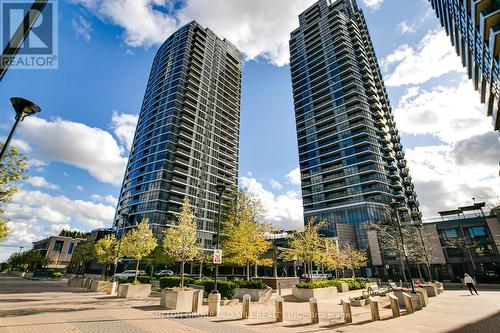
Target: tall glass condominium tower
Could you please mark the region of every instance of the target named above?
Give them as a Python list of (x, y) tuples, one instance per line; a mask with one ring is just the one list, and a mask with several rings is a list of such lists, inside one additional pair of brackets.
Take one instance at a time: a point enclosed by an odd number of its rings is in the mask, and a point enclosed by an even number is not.
[(355, 0), (321, 0), (299, 15), (300, 27), (291, 33), (290, 45), (291, 57), (290, 61), (293, 89), (305, 220), (314, 217), (327, 220), (329, 225), (324, 232), (329, 236), (337, 236), (336, 223), (347, 223), (355, 227), (358, 246), (362, 248), (367, 246), (366, 234), (360, 226), (367, 222), (381, 220), (386, 209), (393, 199), (400, 203), (402, 216), (420, 218), (419, 206), (407, 165), (401, 142), (364, 17)]
[(198, 237), (207, 248), (211, 248), (214, 231), (214, 219), (217, 215), (217, 195), (215, 187), (219, 182), (228, 185), (237, 184), (238, 172), (239, 137), (242, 55), (232, 44), (219, 38), (210, 30), (204, 28), (194, 21), (180, 29), (166, 40), (155, 56), (145, 94), (118, 203), (114, 226), (120, 231), (123, 221), (129, 228), (142, 218), (148, 218), (155, 234), (160, 237), (167, 226), (174, 221), (185, 197), (189, 198), (197, 220)]
[(480, 92), (481, 103), (485, 103), (488, 116), (493, 116), (494, 130), (500, 130), (500, 70), (499, 66), (500, 58), (500, 0), (429, 0), (437, 15), (450, 38), (451, 44), (455, 46), (456, 53), (461, 57), (462, 64), (467, 70), (468, 78), (472, 79), (474, 88)]

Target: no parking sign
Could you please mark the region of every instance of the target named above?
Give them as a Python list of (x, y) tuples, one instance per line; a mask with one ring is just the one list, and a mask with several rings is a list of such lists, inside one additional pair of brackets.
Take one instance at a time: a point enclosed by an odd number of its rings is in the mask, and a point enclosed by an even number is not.
[(221, 264), (222, 262), (222, 250), (214, 250), (213, 257), (213, 264)]

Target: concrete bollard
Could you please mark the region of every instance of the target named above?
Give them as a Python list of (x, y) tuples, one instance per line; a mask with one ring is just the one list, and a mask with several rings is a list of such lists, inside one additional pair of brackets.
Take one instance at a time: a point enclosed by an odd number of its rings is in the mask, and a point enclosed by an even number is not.
[(247, 319), (249, 318), (250, 308), (251, 295), (247, 294), (246, 293), (243, 297), (242, 306), (242, 319)]
[(111, 295), (115, 295), (113, 296), (117, 295), (118, 289), (118, 282), (116, 281), (112, 283), (112, 285), (111, 289), (109, 293)]
[(318, 306), (316, 298), (310, 298), (309, 301), (310, 305), (310, 309), (311, 323), (314, 324), (318, 324), (319, 322)]
[(427, 294), (427, 290), (424, 288), (418, 288), (416, 290), (420, 297), (420, 302), (422, 307), (425, 307), (429, 305), (429, 299)]
[(208, 299), (208, 310), (209, 316), (216, 317), (218, 316), (220, 311), (221, 295), (220, 293), (210, 293)]
[(390, 302), (391, 308), (393, 315), (393, 317), (399, 317), (401, 316), (399, 306), (399, 301), (397, 297), (391, 294), (388, 294), (388, 295)]
[(199, 289), (195, 290), (194, 290), (193, 294), (192, 305), (192, 312), (195, 313), (199, 313), (201, 310), (202, 305), (203, 301), (203, 290)]
[(369, 298), (370, 304), (369, 302), (371, 313), (372, 321), (376, 321), (380, 320), (379, 308), (378, 304), (378, 300), (372, 297)]
[(411, 314), (414, 313), (413, 303), (412, 302), (412, 298), (410, 294), (404, 292), (402, 293), (403, 297), (404, 303), (406, 310), (407, 314)]
[(279, 322), (283, 322), (283, 297), (279, 296), (275, 298), (275, 311), (276, 321)]
[(344, 321), (346, 324), (351, 323), (352, 323), (352, 316), (351, 305), (350, 300), (345, 301), (347, 300), (342, 299), (341, 302), (343, 307)]

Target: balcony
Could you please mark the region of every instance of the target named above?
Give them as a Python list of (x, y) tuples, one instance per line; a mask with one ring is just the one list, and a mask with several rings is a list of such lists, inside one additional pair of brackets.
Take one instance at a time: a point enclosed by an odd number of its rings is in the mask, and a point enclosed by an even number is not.
[(403, 176), (407, 176), (409, 172), (409, 169), (407, 168), (402, 168), (400, 171), (400, 172)]
[(398, 166), (402, 168), (405, 168), (406, 166), (406, 162), (405, 160), (401, 160), (398, 162)]
[(391, 181), (391, 185), (396, 189), (400, 189), (399, 190), (403, 188), (401, 181), (398, 179)]
[(396, 152), (396, 157), (399, 159), (404, 159), (405, 155), (404, 152), (400, 151)]
[(406, 185), (410, 185), (411, 183), (411, 177), (405, 177), (404, 176), (403, 181)]

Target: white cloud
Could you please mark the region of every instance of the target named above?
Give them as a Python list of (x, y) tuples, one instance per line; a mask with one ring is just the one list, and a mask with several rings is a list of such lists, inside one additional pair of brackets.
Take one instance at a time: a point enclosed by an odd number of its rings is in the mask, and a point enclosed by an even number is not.
[(401, 34), (412, 33), (416, 32), (417, 28), (417, 26), (413, 24), (408, 23), (406, 20), (404, 20), (397, 25), (398, 30)]
[(374, 10), (379, 9), (382, 4), (385, 1), (383, 0), (362, 0), (365, 5), (370, 8)]
[[(89, 9), (104, 20), (109, 21), (123, 28), (125, 44), (132, 47), (150, 47), (160, 44), (181, 26), (193, 20), (197, 20), (201, 24), (210, 28), (222, 37), (226, 38), (242, 51), (250, 59), (261, 57), (279, 66), (286, 64), (289, 60), (289, 54), (288, 41), (290, 32), (298, 26), (298, 15), (315, 2), (315, 0), (255, 0), (251, 1), (245, 0), (184, 0), (182, 8), (178, 9), (173, 8), (174, 2), (166, 0), (73, 0)], [(369, 8), (378, 8), (383, 0), (364, 0)]]
[(385, 71), (390, 67), (394, 67), (385, 76), (385, 83), (389, 86), (396, 86), (423, 83), (433, 78), (436, 78), (450, 72), (464, 72), (458, 57), (455, 53), (445, 32), (442, 28), (438, 30), (429, 32), (420, 42), (418, 46), (414, 47), (407, 45), (402, 45), (380, 62)]
[[(498, 163), (484, 163), (464, 164), (458, 163), (453, 153), (457, 145), (439, 145), (435, 146), (419, 147), (406, 150), (406, 155), (423, 213), (426, 218), (436, 216), (438, 211), (453, 209), (459, 206), (472, 203), (472, 197), (481, 198), (486, 193), (493, 193), (500, 194), (500, 180), (498, 176)], [(500, 151), (500, 142), (496, 141), (496, 151)]]
[(274, 179), (270, 179), (270, 184), (272, 188), (277, 190), (281, 190), (283, 187), (280, 182)]
[(275, 227), (287, 230), (299, 228), (303, 228), (303, 210), (302, 201), (300, 195), (297, 191), (289, 191), (283, 195), (276, 195), (264, 188), (262, 184), (258, 182), (255, 178), (241, 177), (240, 180), (241, 186), (261, 199), (267, 212), (267, 218), (269, 222), (272, 222)]
[(85, 190), (83, 186), (80, 185), (76, 185), (75, 188), (79, 191), (83, 192)]
[(400, 131), (409, 134), (431, 134), (436, 136), (441, 140), (448, 143), (454, 142), (487, 132), (491, 131), (491, 121), (484, 113), (484, 108), (480, 103), (478, 95), (471, 86), (470, 82), (465, 77), (454, 87), (448, 87), (438, 86), (428, 90), (424, 90), (417, 87), (413, 87), (407, 90), (406, 94), (402, 96), (395, 110), (395, 118)]
[(111, 123), (112, 123), (111, 127), (112, 127), (114, 133), (118, 138), (121, 144), (128, 150), (131, 148), (138, 120), (138, 116), (130, 114), (118, 114), (117, 112), (113, 112)]
[(112, 206), (80, 200), (73, 200), (63, 195), (54, 196), (38, 191), (28, 191), (22, 190), (14, 195), (12, 202), (5, 205), (5, 211), (4, 216), (13, 223), (24, 222), (36, 222), (40, 221), (52, 223), (78, 223), (93, 228), (102, 227), (107, 224), (110, 224), (114, 216), (115, 210)]
[(301, 168), (297, 167), (296, 168), (290, 171), (285, 177), (291, 184), (296, 185), (300, 185), (301, 183), (301, 178), (300, 169)]
[(79, 16), (75, 19), (71, 20), (71, 24), (77, 35), (78, 36), (82, 37), (85, 41), (90, 42), (91, 38), (92, 27), (90, 22), (81, 16)]
[(110, 205), (116, 206), (118, 201), (118, 199), (112, 195), (102, 195), (94, 194), (92, 195), (91, 196), (91, 200), (94, 202), (112, 204)]
[(122, 180), (127, 161), (124, 155), (124, 149), (120, 146), (109, 132), (80, 123), (58, 119), (50, 121), (36, 117), (29, 117), (24, 122), (19, 134), (26, 141), (33, 145), (32, 157), (45, 162), (56, 161), (66, 163), (84, 169), (101, 182), (120, 185)]
[(39, 187), (48, 189), (53, 190), (60, 190), (60, 187), (47, 181), (44, 177), (38, 176), (32, 176), (26, 180), (26, 184), (27, 183), (35, 187)]

